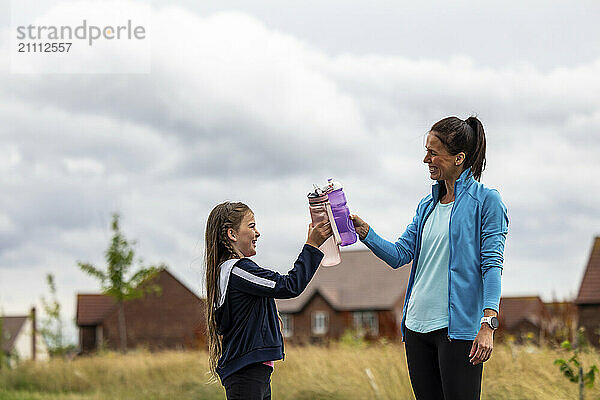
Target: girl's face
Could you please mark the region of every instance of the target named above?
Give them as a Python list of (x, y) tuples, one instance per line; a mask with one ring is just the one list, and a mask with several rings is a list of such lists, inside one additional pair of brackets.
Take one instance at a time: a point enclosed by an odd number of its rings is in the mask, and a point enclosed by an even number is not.
[(461, 164), (465, 154), (461, 153), (456, 156), (449, 154), (442, 142), (434, 134), (428, 133), (426, 140), (426, 155), (423, 161), (424, 163), (428, 164), (431, 179), (439, 181), (452, 180), (456, 180), (462, 171)]
[(242, 221), (239, 228), (237, 230), (229, 229), (228, 234), (234, 248), (240, 257), (250, 257), (256, 255), (256, 243), (260, 234), (256, 227), (254, 216), (253, 212), (247, 212)]

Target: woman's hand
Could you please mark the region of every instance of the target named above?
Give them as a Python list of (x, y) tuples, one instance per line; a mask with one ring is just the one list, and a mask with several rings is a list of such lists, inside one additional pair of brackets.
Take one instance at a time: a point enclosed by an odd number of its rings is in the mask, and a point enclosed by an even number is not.
[(317, 248), (329, 237), (333, 234), (332, 230), (331, 225), (329, 221), (321, 221), (315, 225), (314, 227), (312, 223), (309, 224), (308, 235), (306, 243), (307, 244)]
[(469, 354), (470, 362), (474, 365), (485, 362), (490, 358), (493, 348), (493, 335), (494, 331), (487, 323), (483, 323), (476, 337), (473, 342), (471, 350)]
[(353, 214), (349, 216), (354, 225), (354, 227), (358, 235), (361, 240), (364, 240), (367, 235), (369, 231), (370, 227), (366, 222), (356, 215)]

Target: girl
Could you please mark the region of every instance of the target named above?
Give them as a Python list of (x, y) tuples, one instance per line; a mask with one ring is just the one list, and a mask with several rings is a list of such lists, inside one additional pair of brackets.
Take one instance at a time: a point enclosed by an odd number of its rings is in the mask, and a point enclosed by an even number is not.
[(321, 222), (315, 226), (309, 225), (308, 238), (291, 271), (286, 276), (262, 268), (248, 258), (256, 254), (256, 242), (260, 234), (257, 230), (253, 212), (243, 203), (224, 202), (216, 206), (209, 215), (205, 234), (206, 250), (207, 323), (210, 371), (213, 377), (219, 377), (226, 391), (227, 399), (271, 399), (270, 377), (273, 370), (273, 362), (284, 358), (283, 339), (279, 328), (277, 311), (274, 298), (290, 298), (298, 296), (309, 283), (323, 258), (323, 254), (318, 248), (332, 233), (330, 223)]

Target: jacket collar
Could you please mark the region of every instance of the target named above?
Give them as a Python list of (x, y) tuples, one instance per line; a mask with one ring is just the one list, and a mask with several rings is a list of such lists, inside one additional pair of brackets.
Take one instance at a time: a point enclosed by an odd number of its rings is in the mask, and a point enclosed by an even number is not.
[[(473, 176), (471, 172), (471, 168), (470, 167), (463, 171), (455, 183), (455, 198), (463, 191), (467, 189), (471, 184), (474, 180)], [(444, 181), (438, 181), (433, 183), (432, 190), (432, 195), (434, 204), (438, 201), (440, 185), (444, 185)]]

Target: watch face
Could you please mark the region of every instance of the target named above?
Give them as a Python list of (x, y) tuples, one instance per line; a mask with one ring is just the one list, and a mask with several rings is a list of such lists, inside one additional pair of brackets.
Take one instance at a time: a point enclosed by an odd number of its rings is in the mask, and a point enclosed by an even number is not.
[(499, 321), (497, 317), (492, 317), (490, 323), (491, 321), (491, 326), (493, 329), (497, 329), (499, 326)]

